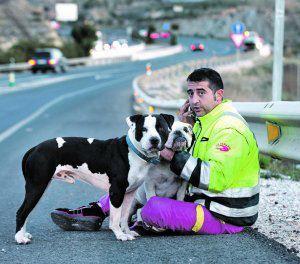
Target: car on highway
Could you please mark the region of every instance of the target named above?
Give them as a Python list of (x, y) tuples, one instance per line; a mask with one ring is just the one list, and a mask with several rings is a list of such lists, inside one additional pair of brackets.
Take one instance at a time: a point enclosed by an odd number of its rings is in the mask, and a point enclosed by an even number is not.
[(190, 45), (190, 50), (194, 52), (195, 51), (204, 51), (204, 44), (202, 43), (194, 43)]
[(60, 72), (58, 71), (65, 72), (66, 72), (67, 68), (67, 60), (59, 49), (55, 48), (50, 48), (46, 49), (40, 49), (36, 50), (32, 57), (28, 62), (28, 63), (31, 67), (31, 72), (34, 73), (41, 71), (42, 73), (46, 73), (49, 70), (55, 73)]
[(244, 34), (245, 38), (243, 44), (243, 49), (245, 52), (257, 49), (258, 50), (260, 50), (262, 47), (264, 43), (264, 41), (263, 39), (257, 32), (253, 31), (245, 31)]
[(153, 39), (165, 39), (169, 38), (171, 34), (169, 33), (171, 32), (153, 32), (150, 34), (150, 38)]

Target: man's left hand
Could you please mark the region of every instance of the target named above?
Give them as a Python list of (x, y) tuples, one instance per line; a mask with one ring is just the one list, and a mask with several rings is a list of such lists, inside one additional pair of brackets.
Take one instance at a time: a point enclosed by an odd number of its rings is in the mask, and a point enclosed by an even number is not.
[(169, 161), (171, 161), (175, 153), (172, 149), (166, 148), (164, 148), (160, 153), (160, 157), (161, 157), (166, 160)]

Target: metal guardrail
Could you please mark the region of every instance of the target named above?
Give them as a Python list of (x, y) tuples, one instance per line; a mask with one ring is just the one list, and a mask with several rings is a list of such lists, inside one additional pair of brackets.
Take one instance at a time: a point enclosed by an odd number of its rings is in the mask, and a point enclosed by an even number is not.
[[(261, 102), (233, 103), (241, 115), (245, 118), (256, 137), (261, 153), (267, 154), (280, 159), (286, 159), (300, 162), (300, 102), (293, 102), (279, 101), (277, 102)], [(185, 101), (184, 99), (178, 99), (170, 100), (154, 98), (139, 86), (141, 78), (147, 78), (145, 75), (135, 78), (133, 82), (134, 100), (134, 111), (141, 113), (158, 113), (162, 112), (171, 114), (175, 114)], [(207, 64), (205, 65), (212, 67), (212, 65)]]
[[(145, 45), (142, 43), (136, 45), (130, 46), (126, 52), (123, 51), (122, 53), (118, 54), (114, 51), (101, 54), (99, 58), (86, 57), (67, 59), (68, 66), (87, 65), (102, 65), (120, 62), (132, 60), (140, 60), (151, 59), (156, 57), (165, 56), (171, 55), (182, 51), (182, 46), (180, 45), (169, 47), (150, 50), (146, 50), (141, 53), (139, 53), (145, 49)], [(13, 64), (4, 64), (0, 65), (0, 72), (6, 72), (15, 71), (13, 72), (29, 70), (31, 66), (27, 63), (15, 63)]]
[(237, 58), (236, 55), (227, 56), (221, 57), (214, 57), (206, 59), (200, 59), (196, 60), (188, 61), (165, 68), (153, 71), (151, 75), (142, 75), (135, 80), (137, 86), (141, 87), (142, 92), (149, 96), (153, 99), (158, 95), (159, 101), (155, 103), (156, 99), (153, 100), (154, 104), (163, 104), (162, 100), (160, 100), (162, 95), (161, 91), (164, 91), (165, 98), (170, 102), (170, 100), (175, 100), (182, 97), (182, 84), (185, 83), (185, 80), (189, 73), (193, 71), (195, 68), (206, 67), (216, 68), (215, 69), (220, 72), (231, 71), (236, 68), (241, 69), (246, 68), (250, 68), (264, 60), (257, 52), (248, 52), (240, 55), (240, 60), (236, 62)]
[[(145, 46), (142, 42), (142, 44), (133, 45), (128, 48), (127, 52), (123, 52), (122, 54), (116, 54), (115, 51), (111, 52), (104, 52), (99, 58), (85, 57), (67, 59), (67, 62), (68, 66), (87, 65), (102, 65), (114, 63), (129, 60), (133, 59), (132, 58), (132, 54), (133, 52), (142, 50), (146, 47)], [(0, 65), (0, 72), (18, 71), (22, 71), (29, 70), (31, 66), (27, 63), (15, 63), (11, 64), (4, 64)]]
[[(89, 57), (74, 58), (70, 59), (67, 60), (68, 66), (87, 65), (101, 65), (114, 63), (128, 60), (132, 59), (130, 55), (123, 55), (125, 56), (115, 57), (109, 57), (103, 58), (93, 59)], [(5, 72), (14, 71), (16, 72), (21, 71), (30, 70), (30, 65), (27, 63), (16, 63), (14, 64), (6, 64), (0, 65), (0, 72)]]
[(13, 64), (4, 64), (0, 65), (0, 72), (18, 71), (23, 71), (28, 69), (31, 67), (27, 64), (29, 63), (14, 63), (16, 64), (11, 65)]
[[(135, 100), (135, 106), (137, 112), (141, 111), (147, 113), (149, 106), (166, 111), (170, 111), (173, 112), (178, 110), (178, 106), (182, 105), (185, 100), (183, 99), (178, 99), (178, 93), (181, 93), (182, 88), (181, 84), (178, 80), (181, 78), (186, 79), (186, 76), (196, 68), (205, 67), (215, 68), (219, 71), (224, 71), (232, 69), (233, 65), (240, 68), (252, 66), (253, 64), (253, 58), (262, 59), (257, 52), (250, 52), (240, 55), (240, 60), (236, 63), (236, 55), (233, 55), (221, 57), (214, 57), (207, 59), (201, 59), (189, 61), (161, 69), (152, 72), (151, 76), (143, 75), (136, 77), (133, 82), (133, 88)], [(161, 92), (163, 88), (165, 88), (164, 92), (165, 98), (161, 97)], [(172, 93), (167, 93), (168, 88)], [(159, 94), (158, 98), (154, 97)]]
[(274, 157), (292, 160), (300, 162), (300, 102), (295, 102), (279, 101), (277, 102), (272, 102), (234, 103), (234, 105), (241, 114), (247, 121), (257, 140), (259, 148), (261, 152), (270, 155)]
[(175, 53), (178, 53), (183, 51), (183, 46), (181, 45), (175, 45), (177, 46), (165, 47), (164, 49), (160, 50), (148, 50), (141, 54), (141, 53), (132, 54), (132, 59), (133, 61), (140, 60), (149, 60), (158, 57), (160, 57), (172, 55)]

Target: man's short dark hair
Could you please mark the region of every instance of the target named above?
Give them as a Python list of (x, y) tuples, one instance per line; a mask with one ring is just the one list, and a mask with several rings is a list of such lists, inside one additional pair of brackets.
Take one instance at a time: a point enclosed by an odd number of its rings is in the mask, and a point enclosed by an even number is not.
[(208, 68), (202, 68), (194, 70), (189, 76), (188, 75), (187, 82), (195, 82), (208, 81), (209, 83), (209, 88), (214, 92), (215, 92), (220, 89), (224, 89), (222, 79), (219, 73), (212, 69)]

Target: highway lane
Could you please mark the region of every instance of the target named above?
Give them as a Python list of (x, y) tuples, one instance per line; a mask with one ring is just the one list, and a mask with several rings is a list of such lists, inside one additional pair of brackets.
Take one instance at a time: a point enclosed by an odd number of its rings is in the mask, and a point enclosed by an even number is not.
[[(234, 46), (230, 41), (216, 40), (206, 39), (200, 40), (205, 46), (205, 52), (191, 52), (189, 49), (189, 45), (199, 41), (199, 38), (193, 37), (184, 37), (179, 37), (179, 43), (183, 45), (185, 51), (182, 53), (174, 56), (157, 59), (153, 61), (166, 61), (162, 65), (157, 67), (163, 67), (170, 64), (176, 63), (187, 60), (209, 57), (213, 55), (226, 55), (235, 52)], [(41, 80), (53, 77), (62, 76), (66, 75), (61, 73), (55, 74), (49, 72), (45, 74), (38, 73), (33, 75), (29, 72), (24, 72), (22, 73), (16, 73), (16, 84), (20, 83), (29, 82), (32, 80)], [(8, 86), (8, 73), (0, 73), (0, 91), (2, 87)], [(70, 73), (84, 72), (88, 69), (79, 67), (76, 69), (70, 67)]]
[[(128, 62), (97, 67), (80, 67), (71, 69), (67, 74), (39, 74), (33, 75), (29, 72), (16, 74), (16, 81), (17, 85), (29, 86), (17, 92), (4, 95), (1, 95), (1, 87), (5, 87), (8, 81), (5, 74), (0, 82), (0, 104), (1, 108), (0, 115), (0, 134), (12, 127), (15, 123), (20, 122), (25, 118), (38, 109), (55, 98), (73, 92), (87, 88), (95, 83), (107, 81), (121, 74), (131, 74), (129, 73), (142, 74), (145, 70), (145, 61)], [(194, 53), (189, 51), (189, 44), (194, 42), (194, 39), (189, 37), (181, 37), (181, 41), (185, 48), (185, 52), (172, 56), (150, 60), (153, 70), (172, 65), (187, 60), (209, 57), (214, 54), (225, 55), (233, 52), (234, 48), (230, 42), (211, 40), (205, 40), (206, 51), (202, 53)], [(30, 90), (25, 90), (34, 85), (43, 81), (43, 87)], [(60, 81), (56, 83), (50, 84), (53, 80), (57, 80), (61, 78), (69, 78), (68, 80)], [(72, 84), (76, 81), (76, 87)]]
[[(237, 235), (209, 236), (196, 236), (144, 237), (134, 241), (124, 242), (116, 241), (106, 222), (101, 232), (65, 232), (56, 227), (51, 221), (49, 215), (50, 211), (57, 207), (73, 207), (82, 205), (97, 199), (101, 191), (82, 183), (71, 185), (55, 181), (50, 186), (42, 199), (29, 218), (28, 229), (34, 237), (33, 243), (25, 246), (15, 244), (13, 239), (15, 226), (15, 213), (22, 201), (24, 194), (24, 180), (21, 174), (21, 158), (27, 149), (46, 139), (61, 136), (76, 136), (93, 137), (104, 139), (115, 137), (125, 134), (127, 129), (124, 118), (132, 113), (130, 101), (132, 79), (138, 74), (144, 72), (145, 62), (129, 62), (102, 67), (79, 68), (72, 70), (72, 74), (97, 71), (95, 76), (107, 73), (113, 75), (106, 79), (98, 79), (93, 76), (74, 80), (37, 89), (0, 96), (1, 111), (7, 112), (2, 103), (9, 108), (11, 103), (16, 105), (15, 111), (11, 110), (10, 115), (13, 119), (17, 111), (21, 112), (30, 107), (29, 114), (39, 107), (35, 102), (47, 98), (43, 103), (48, 102), (58, 97), (74, 92), (87, 91), (65, 99), (52, 106), (31, 122), (0, 143), (0, 184), (1, 188), (0, 197), (0, 231), (1, 235), (0, 244), (0, 263), (83, 263), (116, 263), (120, 262), (127, 263), (139, 262), (144, 263), (290, 263), (298, 263), (296, 259), (277, 243), (270, 241), (259, 235), (255, 235), (251, 232)], [(172, 64), (182, 59), (179, 55), (153, 60), (152, 64), (159, 68)], [(16, 123), (23, 116), (15, 118)]]

